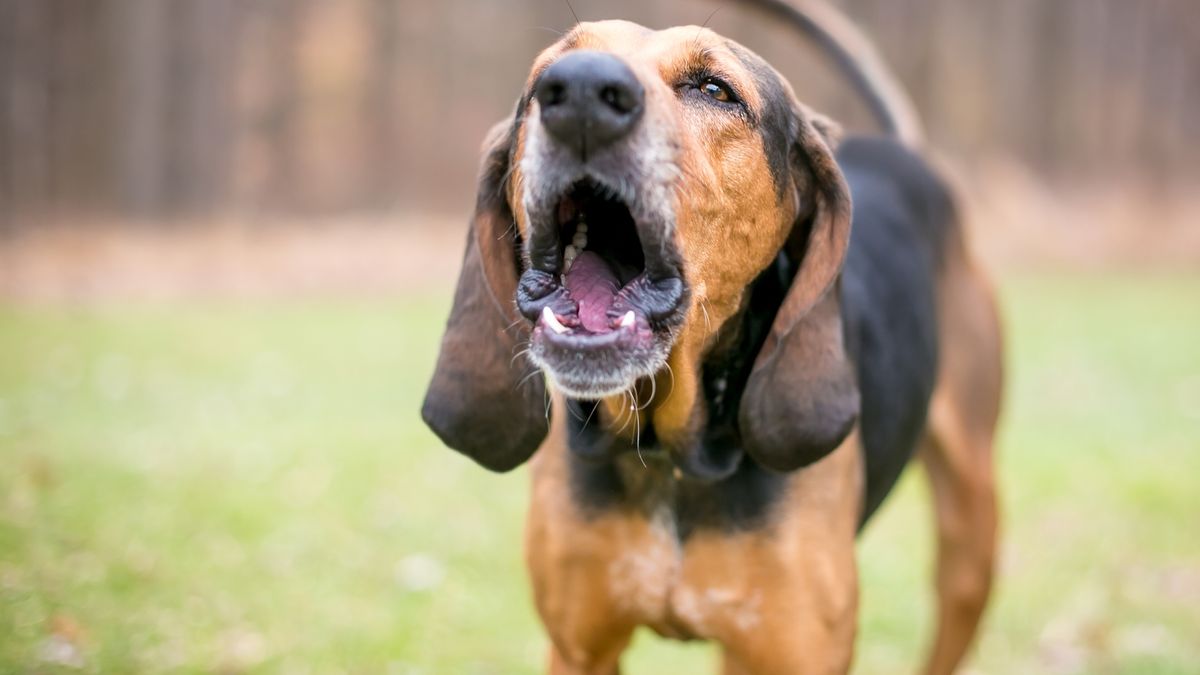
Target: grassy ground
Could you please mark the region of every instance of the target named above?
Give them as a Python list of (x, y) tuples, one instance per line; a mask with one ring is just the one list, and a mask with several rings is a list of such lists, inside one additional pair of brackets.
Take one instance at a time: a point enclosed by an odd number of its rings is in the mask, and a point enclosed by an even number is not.
[[(538, 673), (546, 645), (533, 614), (518, 551), (527, 477), (491, 475), (437, 445), (416, 416), (444, 311), (444, 297), (410, 302), (209, 304), (131, 308), (0, 308), (0, 672), (189, 672)], [(1006, 532), (999, 587), (973, 668), (986, 673), (1193, 673), (1200, 653), (1200, 277), (1025, 277), (1004, 284), (1011, 357), (1009, 403), (1000, 450)], [(929, 516), (922, 478), (914, 471), (864, 535), (860, 557), (864, 584), (858, 672), (905, 673), (929, 627)], [(669, 644), (641, 634), (625, 663), (632, 674), (711, 672), (708, 646)]]

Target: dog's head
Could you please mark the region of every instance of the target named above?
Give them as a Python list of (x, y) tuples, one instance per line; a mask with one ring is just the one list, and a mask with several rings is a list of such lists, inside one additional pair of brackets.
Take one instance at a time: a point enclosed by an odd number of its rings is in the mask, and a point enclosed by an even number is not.
[(705, 356), (747, 308), (751, 283), (784, 251), (800, 264), (741, 394), (742, 433), (748, 452), (772, 468), (795, 468), (830, 450), (848, 431), (858, 407), (843, 346), (834, 285), (849, 241), (850, 207), (847, 190), (831, 152), (834, 128), (799, 104), (787, 83), (757, 55), (709, 30), (692, 26), (653, 31), (625, 21), (582, 23), (536, 59), (512, 120), (495, 127), (489, 137), (466, 257), (437, 368), (423, 411), (426, 421), (449, 444), (494, 469), (512, 468), (533, 453), (547, 431), (544, 382), (528, 376), (531, 361), (565, 397), (601, 401), (613, 422), (629, 407), (625, 394), (654, 382), (655, 400), (644, 402), (660, 442), (682, 453), (704, 425), (702, 373)]

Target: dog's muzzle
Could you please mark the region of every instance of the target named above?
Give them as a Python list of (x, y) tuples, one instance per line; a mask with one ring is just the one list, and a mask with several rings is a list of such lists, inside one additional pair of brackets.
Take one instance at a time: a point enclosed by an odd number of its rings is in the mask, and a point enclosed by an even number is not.
[(688, 296), (681, 259), (675, 243), (672, 182), (673, 158), (648, 155), (645, 90), (631, 69), (615, 55), (578, 50), (562, 57), (544, 71), (534, 90), (539, 109), (536, 127), (530, 131), (530, 156), (522, 162), (527, 190), (525, 201), (529, 222), (526, 245), (530, 266), (520, 278), (517, 295), (519, 309), (534, 325), (529, 355), (566, 396), (593, 400), (630, 389), (640, 378), (654, 375), (665, 363), (677, 328), (683, 322)]

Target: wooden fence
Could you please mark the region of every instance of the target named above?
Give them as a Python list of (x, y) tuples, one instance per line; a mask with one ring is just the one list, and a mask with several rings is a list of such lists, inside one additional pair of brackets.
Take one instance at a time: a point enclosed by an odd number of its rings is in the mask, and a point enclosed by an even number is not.
[[(479, 141), (486, 127), (510, 111), (532, 56), (574, 22), (561, 0), (0, 0), (0, 213), (91, 212), (155, 217), (225, 212), (311, 214), (352, 211), (466, 209)], [(1195, 0), (846, 0), (839, 3), (873, 35), (913, 94), (935, 142), (965, 164), (997, 157), (1018, 159), (1049, 180), (1190, 183), (1200, 176), (1200, 7)], [(802, 97), (852, 123), (862, 118), (847, 94), (795, 37), (726, 1), (572, 0), (583, 19), (625, 17), (654, 26), (702, 22), (714, 12), (710, 24), (778, 63)]]

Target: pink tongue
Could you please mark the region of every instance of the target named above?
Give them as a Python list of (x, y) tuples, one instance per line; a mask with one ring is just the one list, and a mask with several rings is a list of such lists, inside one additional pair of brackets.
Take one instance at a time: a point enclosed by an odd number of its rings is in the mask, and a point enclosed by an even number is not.
[(578, 304), (580, 321), (585, 328), (592, 332), (606, 332), (611, 330), (610, 321), (606, 314), (614, 301), (620, 286), (617, 278), (600, 256), (589, 251), (584, 251), (577, 256), (572, 266), (565, 276), (566, 286), (571, 296)]

